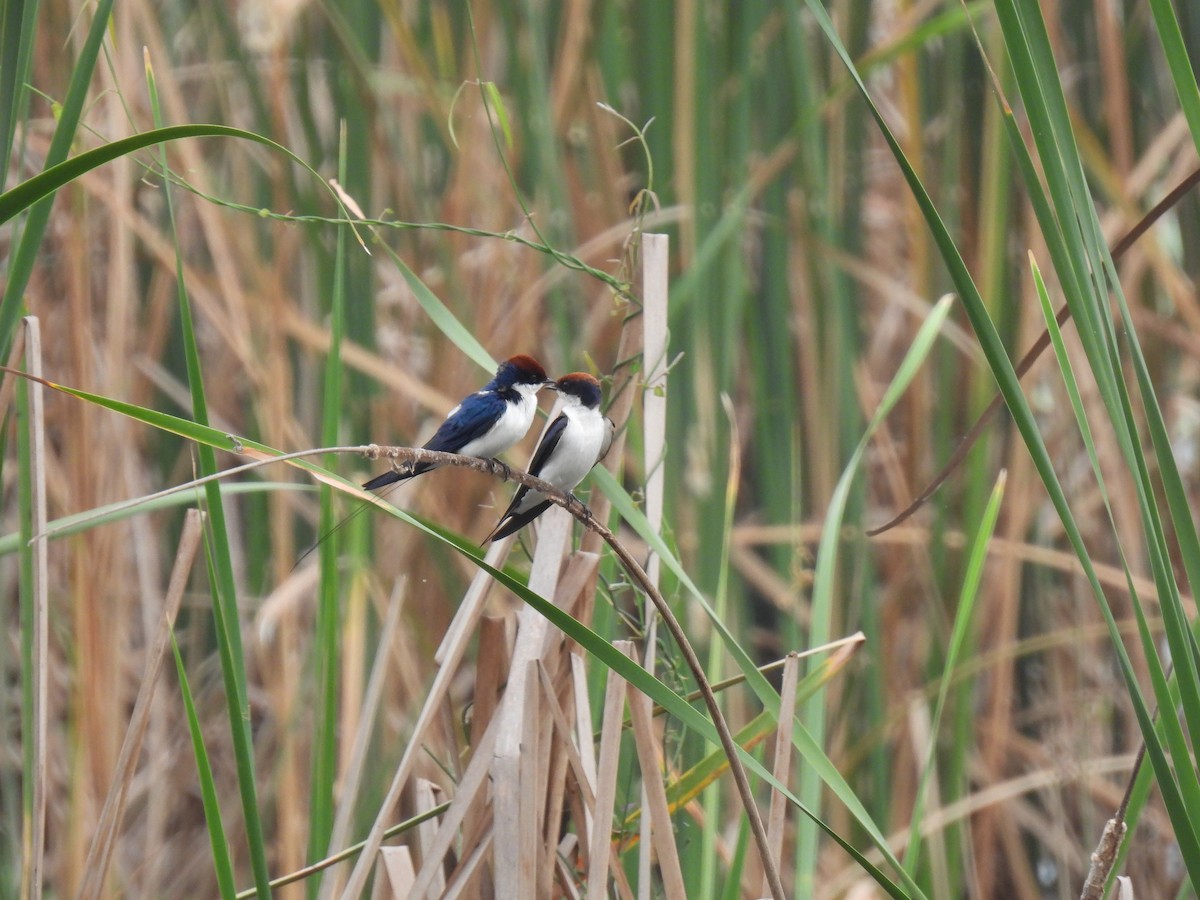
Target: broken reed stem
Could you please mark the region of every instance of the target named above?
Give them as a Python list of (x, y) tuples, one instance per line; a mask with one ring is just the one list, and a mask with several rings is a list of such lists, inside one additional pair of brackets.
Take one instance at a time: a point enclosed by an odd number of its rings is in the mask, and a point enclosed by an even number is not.
[(562, 491), (540, 479), (509, 467), (501, 462), (415, 448), (368, 446), (362, 450), (368, 459), (388, 459), (399, 472), (419, 462), (466, 467), (505, 480), (511, 480), (541, 493), (554, 504), (563, 508), (588, 529), (596, 533), (610, 546), (629, 575), (651, 600), (682, 654), (697, 683), (727, 758), (761, 858), (766, 879), (774, 896), (782, 900), (785, 896), (778, 871), (770, 851), (766, 830), (754, 800), (745, 770), (738, 755), (738, 749), (698, 658), (668, 604), (634, 557), (607, 527), (595, 519), (588, 508), (571, 493)]
[[(1122, 840), (1127, 832), (1126, 814), (1138, 776), (1146, 755), (1146, 745), (1144, 739), (1139, 749), (1121, 802), (1113, 817), (1106, 822), (1096, 849), (1090, 856), (1090, 867), (1081, 891), (1080, 900), (1102, 900), (1105, 886), (1119, 855)], [(1151, 718), (1157, 718), (1158, 711), (1156, 707)]]

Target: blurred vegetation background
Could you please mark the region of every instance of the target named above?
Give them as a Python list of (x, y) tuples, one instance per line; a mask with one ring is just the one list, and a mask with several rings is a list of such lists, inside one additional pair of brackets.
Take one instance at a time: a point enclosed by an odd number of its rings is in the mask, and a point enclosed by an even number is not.
[[(620, 372), (617, 344), (629, 308), (607, 284), (519, 243), (456, 228), (536, 238), (618, 277), (640, 190), (654, 191), (642, 228), (672, 237), (666, 535), (688, 571), (759, 662), (861, 629), (868, 642), (824, 693), (822, 744), (885, 835), (908, 833), (964, 568), (964, 550), (1002, 467), (1008, 481), (970, 636), (935, 745), (936, 777), (921, 818), (939, 848), (915, 870), (931, 897), (1076, 897), (1102, 826), (1120, 801), (1141, 738), (1099, 614), (1025, 447), (1002, 416), (924, 511), (876, 539), (863, 536), (922, 490), (996, 391), (967, 319), (956, 309), (921, 373), (874, 440), (849, 500), (834, 604), (813, 619), (809, 591), (819, 533), (838, 478), (917, 330), (951, 283), (905, 180), (848, 76), (802, 2), (471, 2), (245, 0), (235, 3), (117, 3), (71, 153), (155, 127), (145, 69), (152, 66), (164, 124), (221, 123), (267, 136), (343, 187), (368, 216), (403, 222), (379, 234), (495, 358), (531, 352), (552, 371)], [(47, 378), (187, 418), (192, 415), (177, 303), (176, 251), (191, 300), (212, 425), (286, 451), (323, 445), (323, 395), (335, 279), (345, 294), (337, 443), (419, 444), (455, 401), (489, 377), (433, 324), (395, 263), (350, 241), (337, 271), (337, 213), (323, 184), (264, 146), (208, 137), (168, 145), (175, 224), (170, 224), (156, 152), (124, 156), (60, 190), (23, 299), (42, 324)], [(832, 0), (825, 7), (963, 255), (1013, 360), (1044, 330), (1027, 254), (1048, 270), (1046, 247), (1009, 146), (981, 48), (1024, 124), (991, 2)], [(51, 571), (47, 884), (50, 896), (75, 895), (142, 673), (180, 526), (176, 508), (98, 526), (53, 544)], [(295, 870), (309, 860), (309, 783), (320, 689), (314, 637), (318, 567), (302, 553), (320, 536), (317, 494), (282, 465), (262, 474), (272, 485), (227, 500), (267, 853), (273, 875)], [(1042, 0), (1043, 11), (1088, 180), (1111, 244), (1198, 164), (1145, 3)], [(408, 581), (373, 752), (357, 804), (366, 830), (433, 673), (432, 655), (475, 569), (401, 522), (357, 514), (338, 533), (339, 721), (350, 728), (396, 579)], [(211, 896), (218, 891), (183, 708), (173, 671), (160, 685), (107, 886), (108, 896)], [(1196, 489), (1200, 208), (1189, 194), (1119, 260), (1119, 270), (1189, 490)], [(194, 446), (69, 397), (47, 398), (50, 518), (93, 509), (189, 480), (197, 468)], [(1122, 628), (1134, 629), (1118, 547), (1135, 576), (1147, 577), (1134, 485), (1118, 472), (1107, 483), (1117, 520), (1110, 527), (1054, 363), (1044, 361), (1022, 382)], [(92, 6), (47, 0), (7, 9), (3, 65), (12, 66), (18, 7), (35, 23), (27, 105), (16, 118), (6, 189), (42, 170)], [(251, 883), (207, 590), (199, 578), (176, 629), (222, 800), (239, 887)], [(0, 894), (17, 890), (22, 865), (21, 642), (13, 548), (5, 559), (0, 808)], [(480, 540), (506, 502), (507, 488), (481, 476), (444, 472), (422, 477), (395, 502), (470, 540)], [(1170, 823), (1152, 795), (1124, 863), (1141, 897), (1173, 897), (1185, 875)], [(800, 896), (875, 896), (837, 845), (790, 833), (786, 851), (813, 868)], [(609, 639), (639, 634), (640, 604), (607, 563), (593, 626)], [(695, 816), (677, 813), (678, 842), (690, 871), (704, 845)], [(1176, 3), (1179, 32), (1193, 55), (1200, 46), (1200, 9)], [(18, 530), (13, 441), (4, 464), (6, 530)], [(668, 579), (696, 644), (708, 645), (709, 626)], [(735, 728), (757, 714), (751, 694), (735, 688), (725, 699)], [(716, 890), (737, 897), (743, 863), (721, 856)], [(838, 802), (827, 802), (826, 818), (852, 842), (862, 837)], [(647, 475), (630, 451), (620, 479), (635, 496)], [(738, 807), (719, 805), (721, 837), (736, 844)], [(663, 645), (662, 678), (686, 689), (673, 649)], [(500, 123), (491, 126), (477, 82), (494, 84)], [(645, 129), (647, 153), (601, 103)], [(346, 456), (336, 465), (352, 481), (376, 470)], [(0, 253), (12, 255), (21, 221), (0, 228)], [(1102, 465), (1120, 455), (1110, 435), (1095, 436)], [(670, 724), (667, 755), (694, 752)], [(466, 674), (450, 708), (462, 715), (472, 681)], [(626, 423), (631, 450), (642, 440), (637, 414)], [(734, 670), (714, 653), (713, 681)], [(536, 434), (509, 458), (524, 464)], [(431, 751), (426, 777), (443, 777)]]

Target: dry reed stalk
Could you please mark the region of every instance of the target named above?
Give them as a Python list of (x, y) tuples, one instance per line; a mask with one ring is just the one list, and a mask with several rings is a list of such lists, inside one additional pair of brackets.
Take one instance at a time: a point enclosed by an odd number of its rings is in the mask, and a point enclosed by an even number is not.
[[(642, 392), (646, 518), (656, 535), (661, 531), (665, 490), (663, 467), (666, 441), (666, 389), (669, 281), (669, 237), (661, 234), (643, 234), (641, 243), (642, 283), (643, 368), (645, 380)], [(643, 667), (653, 674), (656, 668), (658, 621), (657, 613), (652, 604), (645, 610), (645, 633)], [(641, 824), (641, 843), (639, 849), (639, 883), (650, 884), (653, 817), (644, 815)], [(647, 577), (657, 588), (661, 562), (657, 554), (650, 553), (646, 566)], [(649, 798), (644, 785), (641, 796), (642, 807), (646, 809)]]
[[(537, 836), (540, 832), (538, 822), (542, 795), (538, 788), (538, 737), (540, 730), (538, 692), (525, 681), (536, 678), (536, 661), (543, 656), (549, 623), (531, 607), (525, 606), (518, 613), (518, 630), (509, 679), (499, 713), (500, 731), (492, 764), (493, 807), (495, 828), (493, 860), (497, 895), (503, 897), (534, 896), (536, 885)], [(538, 533), (538, 541), (528, 581), (529, 589), (543, 596), (554, 596), (562, 558), (569, 537), (572, 519), (559, 510), (547, 510)]]
[[(435, 657), (440, 666), (419, 714), (395, 775), (341, 896), (345, 900), (355, 900), (362, 895), (373, 859), (378, 852), (388, 820), (398, 801), (420, 751), (423, 735), (439, 709), (469, 643), (474, 625), (482, 611), (482, 602), (492, 582), (490, 576), (481, 569), (472, 582), (455, 619), (455, 626), (447, 631)], [(501, 565), (511, 540), (494, 542), (485, 560), (492, 566)], [(484, 737), (491, 735), (494, 739), (494, 731), (490, 726)]]
[[(380, 706), (388, 668), (388, 660), (404, 604), (406, 580), (400, 579), (396, 584), (389, 602), (380, 634), (378, 646), (362, 704), (362, 714), (351, 746), (349, 762), (338, 785), (340, 797), (329, 842), (329, 854), (333, 853), (348, 842), (353, 813), (365, 770), (370, 747), (370, 739)], [(324, 875), (319, 896), (324, 900), (337, 893), (342, 867), (334, 867)]]
[[(35, 537), (32, 543), (33, 567), (32, 601), (33, 605), (32, 663), (34, 683), (32, 710), (33, 732), (33, 768), (31, 833), (25, 845), (30, 848), (27, 861), (28, 871), (22, 873), (26, 896), (38, 900), (43, 896), (47, 792), (49, 648), (48, 643), (48, 540), (44, 535), (47, 519), (44, 386), (36, 382), (27, 385), (31, 436), (30, 458), (32, 490), (31, 529)], [(42, 377), (42, 351), (38, 317), (28, 316), (23, 319), (27, 367), (35, 378)]]
[[(917, 691), (911, 697), (908, 706), (908, 726), (915, 766), (914, 776), (919, 790), (926, 759), (933, 759), (925, 789), (927, 797), (920, 797), (914, 792), (924, 809), (940, 807), (942, 803), (936, 754), (937, 735), (933, 733), (931, 712), (926, 697)], [(931, 875), (934, 885), (940, 887), (934, 893), (946, 894), (949, 883), (947, 857), (944, 833), (939, 831), (934, 833), (927, 842)]]
[[(643, 272), (642, 299), (643, 358), (644, 384), (642, 392), (646, 517), (656, 532), (661, 528), (665, 494), (664, 464), (666, 447), (667, 364), (668, 360), (669, 236), (661, 234), (643, 234), (641, 254)], [(656, 554), (651, 554), (646, 566), (647, 573), (653, 583), (658, 584), (660, 561)]]
[[(542, 723), (539, 716), (538, 691), (525, 683), (527, 678), (536, 678), (536, 662), (544, 657), (553, 638), (549, 623), (531, 607), (523, 607), (517, 615), (517, 635), (505, 696), (500, 705), (500, 732), (492, 765), (495, 888), (499, 896), (533, 896), (536, 887), (538, 822), (543, 794), (538, 780), (546, 767), (539, 765), (538, 750)], [(537, 545), (528, 581), (529, 589), (547, 598), (556, 596), (561, 565), (573, 524), (571, 516), (554, 508), (541, 517)], [(553, 409), (547, 421), (554, 420)]]
[(581, 848), (589, 847), (594, 827), (595, 796), (597, 788), (597, 767), (594, 742), (590, 738), (593, 728), (586, 671), (586, 663), (581, 652), (574, 648), (570, 655), (570, 665), (576, 729), (581, 772), (577, 775), (580, 796), (590, 796), (591, 800), (582, 803), (582, 815), (575, 817)]
[(579, 846), (578, 836), (572, 833), (564, 835), (555, 855), (556, 871), (558, 875), (558, 883), (567, 899), (568, 900), (580, 900), (581, 895), (575, 883), (576, 879), (576, 873), (569, 865), (568, 861), (577, 850)]
[[(442, 817), (442, 825), (429, 849), (427, 858), (423, 859), (421, 868), (413, 885), (410, 895), (415, 900), (426, 896), (436, 872), (440, 872), (443, 858), (452, 845), (473, 798), (486, 784), (493, 750), (500, 730), (500, 721), (497, 717), (490, 723), (458, 785), (455, 797)], [(360, 860), (366, 858), (365, 846)]]
[(381, 847), (377, 859), (376, 876), (371, 900), (402, 900), (410, 896), (411, 889), (415, 876), (410, 849), (406, 846)]
[[(686, 890), (679, 861), (663, 779), (661, 762), (662, 752), (650, 710), (649, 698), (631, 689), (628, 696), (631, 724), (642, 779), (643, 819), (653, 819), (650, 830), (666, 897), (670, 900), (686, 900)], [(639, 886), (650, 884), (649, 873), (640, 873), (646, 879), (639, 882)]]
[[(607, 672), (596, 780), (596, 797), (594, 807), (594, 822), (588, 854), (587, 900), (604, 900), (607, 896), (608, 871), (611, 866), (615, 870), (620, 868), (618, 860), (613, 857), (611, 835), (621, 741), (624, 725), (624, 709), (626, 694), (626, 681), (614, 670)], [(631, 658), (635, 651), (633, 641), (615, 640), (612, 646)]]
[(544, 708), (551, 712), (551, 726), (541, 741), (544, 760), (539, 770), (547, 775), (539, 793), (543, 800), (545, 812), (542, 828), (542, 837), (536, 881), (538, 897), (550, 897), (557, 865), (557, 855), (567, 783), (566, 774), (572, 752), (572, 739), (569, 729), (565, 730), (559, 725), (566, 725), (555, 697), (555, 690), (546, 674), (545, 667), (540, 659), (534, 665), (538, 668), (540, 690)]
[[(774, 746), (774, 760), (772, 774), (779, 783), (787, 785), (790, 773), (792, 742), (792, 725), (795, 713), (799, 656), (790, 652), (785, 660), (782, 678), (780, 708)], [(769, 848), (776, 866), (781, 868), (783, 840), (786, 824), (787, 800), (778, 790), (772, 789), (767, 821)], [(760, 892), (764, 897), (768, 894), (770, 886), (764, 877)]]
[[(507, 623), (509, 617), (485, 616), (480, 623), (469, 740), (471, 748), (477, 748), (499, 705), (506, 673), (510, 667), (510, 658)], [(490, 847), (492, 824), (487, 814), (489, 807), (488, 799), (482, 791), (472, 801), (464, 817), (462, 853), (469, 855), (485, 838)]]
[(467, 897), (478, 900), (483, 897), (491, 897), (490, 887), (481, 879), (488, 855), (492, 848), (493, 830), (490, 824), (472, 850), (461, 862), (454, 872), (440, 900), (457, 900), (457, 898)]
[[(538, 661), (539, 676), (543, 689), (543, 695), (558, 739), (563, 744), (563, 756), (571, 771), (581, 792), (584, 803), (590, 807), (594, 805), (595, 801), (581, 754), (575, 743), (576, 737), (564, 712), (556, 697), (550, 674), (543, 663)], [(583, 732), (590, 744), (590, 725), (588, 730)], [(555, 838), (556, 846), (559, 840)]]
[(144, 736), (150, 721), (151, 705), (157, 683), (169, 646), (174, 623), (200, 543), (202, 515), (198, 510), (190, 509), (186, 512), (174, 565), (163, 604), (158, 629), (145, 660), (145, 669), (109, 791), (96, 826), (96, 832), (85, 863), (83, 880), (78, 897), (82, 900), (101, 897), (111, 856), (121, 828), (127, 794), (135, 772)]
[[(436, 817), (421, 822), (417, 829), (416, 840), (423, 867), (433, 863), (430, 852), (438, 833), (438, 822)], [(415, 783), (414, 800), (415, 811), (419, 815), (433, 809), (440, 804), (435, 795), (436, 785), (424, 778), (418, 778)], [(439, 860), (436, 865), (432, 865), (429, 889), (435, 896), (441, 896), (445, 887), (445, 879), (443, 870)]]

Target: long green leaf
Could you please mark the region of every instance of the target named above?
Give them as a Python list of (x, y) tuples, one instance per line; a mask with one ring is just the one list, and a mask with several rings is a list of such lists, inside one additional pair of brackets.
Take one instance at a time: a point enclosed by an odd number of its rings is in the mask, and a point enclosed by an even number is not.
[[(857, 74), (824, 9), (816, 0), (805, 1), (854, 79), (906, 179), (954, 281), (989, 364), (1093, 592), (1110, 633), (1116, 656), (1147, 746), (1147, 754), (1154, 767), (1186, 857), (1200, 867), (1200, 845), (1146, 703), (1108, 602), (1035, 420), (985, 306), (961, 256), (924, 187)], [(1084, 231), (1075, 226), (1077, 215), (1095, 216), (1077, 185), (1083, 180), (1076, 151), (1073, 165), (1063, 166), (1057, 154), (1074, 148), (1073, 135), (1054, 124), (1066, 116), (1047, 38), (1035, 4), (1024, 2), (1019, 12), (1009, 0), (998, 0), (996, 7), (1032, 119), (1035, 105), (1040, 117), (1034, 123), (1033, 134), (1048, 147), (1043, 157), (1051, 198), (1073, 225), (1062, 232), (1070, 251), (1069, 272), (1060, 273), (1065, 281), (1094, 287), (1093, 276), (1105, 268), (1100, 264), (1090, 268), (1085, 261), (1084, 234), (1094, 235), (1095, 229)], [(1120, 408), (1120, 386), (1112, 377), (1111, 343), (1087, 345), (1101, 393), (1110, 409)], [(1071, 305), (1081, 334), (1112, 335), (1111, 325), (1106, 324), (1107, 307), (1094, 301)], [(1041, 50), (1030, 53), (1023, 16), (1038, 21)], [(1117, 428), (1123, 452), (1133, 455), (1128, 429)], [(1051, 100), (1041, 92), (1051, 83), (1054, 87)], [(1056, 159), (1060, 165), (1046, 165)], [(1040, 101), (1031, 106), (1030, 98)]]
[[(339, 541), (331, 539), (321, 542), (319, 550), (320, 575), (317, 619), (313, 652), (315, 657), (316, 697), (312, 742), (308, 854), (311, 863), (333, 849), (329, 845), (334, 815), (334, 792), (337, 758), (339, 674), (339, 633), (340, 629), (338, 553)], [(341, 347), (344, 334), (346, 279), (346, 231), (338, 228), (330, 306), (330, 348), (326, 359), (322, 417), (323, 445), (330, 446), (337, 442), (343, 405)], [(322, 534), (329, 534), (335, 527), (333, 491), (326, 485), (321, 488), (319, 527)], [(346, 179), (346, 128), (343, 122), (338, 179), (342, 184)], [(316, 878), (308, 883), (309, 897), (315, 900), (320, 883)], [(326, 466), (332, 465), (333, 459), (325, 459)]]
[(966, 645), (973, 614), (988, 555), (989, 545), (997, 520), (1006, 482), (1006, 473), (1002, 471), (996, 483), (968, 555), (968, 562), (945, 660), (944, 668), (929, 732), (930, 738), (929, 753), (923, 766), (912, 813), (908, 844), (905, 851), (905, 862), (908, 872), (915, 874), (920, 857), (921, 841), (927, 785), (934, 772), (938, 734), (950, 689), (955, 679), (957, 663)]
[[(47, 170), (51, 169), (67, 157), (85, 104), (93, 72), (107, 27), (114, 0), (99, 0), (85, 40), (76, 61), (46, 157)], [(0, 347), (7, 347), (22, 306), (24, 295), (49, 219), (51, 202), (47, 199), (37, 203), (30, 200), (8, 215), (3, 214), (5, 195), (0, 195), (0, 225), (16, 212), (32, 205), (19, 241), (7, 267), (5, 288), (0, 304)]]
[[(590, 476), (610, 500), (614, 509), (661, 559), (663, 563), (678, 579), (705, 613), (759, 700), (773, 716), (778, 717), (780, 698), (724, 623), (717, 616), (705, 596), (620, 483), (605, 469), (597, 467)], [(902, 867), (889, 848), (886, 838), (852, 789), (825, 753), (823, 748), (811, 738), (803, 724), (796, 721), (793, 730), (793, 744), (805, 758), (807, 764), (815, 768), (828, 786), (850, 811), (891, 865), (902, 873)], [(823, 822), (788, 793), (788, 798), (826, 830)], [(923, 896), (914, 883), (905, 883), (915, 896)], [(715, 731), (704, 732), (708, 740), (715, 742)], [(762, 767), (751, 766), (757, 773)]]
[(218, 792), (185, 667), (175, 636), (172, 630), (172, 648), (196, 764), (203, 808), (212, 851), (219, 891), (223, 900), (232, 900), (236, 894), (236, 885), (231, 857), (222, 819)]
[(161, 144), (188, 138), (207, 137), (230, 137), (262, 144), (284, 155), (319, 178), (319, 174), (300, 158), (283, 146), (265, 137), (242, 129), (217, 124), (191, 124), (161, 127), (107, 143), (46, 168), (43, 172), (24, 181), (0, 195), (0, 225), (8, 221), (21, 212), (43, 200), (65, 185), (98, 167), (128, 154)]
[(1200, 90), (1183, 35), (1171, 0), (1149, 0), (1149, 4), (1177, 94), (1196, 148), (1200, 152)]
[[(1196, 644), (1181, 603), (1168, 550), (1165, 526), (1139, 435), (1135, 406), (1124, 383), (1121, 356), (1108, 300), (1110, 291), (1122, 316), (1124, 339), (1132, 358), (1140, 395), (1138, 404), (1151, 428), (1161, 470), (1169, 473), (1176, 469), (1162, 416), (1119, 281), (1101, 231), (1072, 134), (1070, 118), (1053, 57), (1053, 49), (1038, 5), (1028, 0), (1007, 0), (996, 5), (1008, 48), (1032, 63), (1027, 70), (1017, 66), (1018, 83), (1033, 127), (1032, 132), (1071, 255), (1070, 263), (1088, 289), (1081, 297), (1067, 296), (1080, 327), (1080, 336), (1136, 490), (1152, 572), (1159, 595), (1167, 639), (1178, 673), (1183, 712), (1193, 736), (1200, 733), (1200, 682), (1197, 677)], [(1193, 811), (1200, 808), (1200, 778), (1177, 716), (1164, 716), (1157, 730), (1118, 636), (1110, 624), (1114, 644), (1155, 772), (1193, 880), (1200, 874), (1200, 820)], [(1157, 702), (1164, 709), (1176, 708), (1154, 636), (1149, 632), (1142, 606), (1127, 570), (1131, 601)], [(1196, 541), (1186, 502), (1179, 504), (1178, 481), (1172, 491), (1177, 522), (1176, 531), (1185, 545)], [(1185, 551), (1195, 568), (1200, 545)], [(1096, 592), (1107, 619), (1112, 620), (1103, 593)], [(1160, 742), (1160, 732), (1175, 764), (1169, 765)]]
[[(204, 485), (206, 508), (206, 547), (213, 576), (210, 581), (214, 622), (226, 694), (226, 704), (230, 725), (250, 861), (260, 898), (270, 898), (271, 892), (265, 839), (258, 802), (249, 701), (239, 608), (223, 500), (218, 484), (214, 481)], [(175, 248), (176, 284), (179, 319), (194, 417), (198, 423), (207, 424), (208, 414), (199, 349), (195, 335), (190, 301), (184, 276), (183, 256), (178, 240), (172, 194), (169, 184), (163, 188)], [(198, 445), (199, 472), (205, 477), (218, 471), (213, 447)], [(161, 127), (161, 113), (152, 69), (146, 65), (147, 85), (156, 124)], [(169, 171), (165, 149), (160, 143), (160, 165), (164, 172)]]
[[(51, 540), (62, 538), (138, 515), (194, 503), (194, 497), (186, 493), (176, 493), (163, 496), (157, 496), (137, 502), (123, 501), (107, 504), (82, 512), (61, 517), (47, 523), (47, 530)], [(265, 482), (261, 483), (221, 483), (222, 495), (231, 496), (279, 491), (311, 491), (312, 487), (286, 482)], [(0, 536), (0, 557), (19, 551), (23, 537), (18, 533), (14, 532)]]
[(28, 100), (26, 85), (30, 71), (39, 4), (38, 0), (11, 0), (0, 6), (0, 155), (0, 185), (6, 184), (18, 123), (24, 117)]

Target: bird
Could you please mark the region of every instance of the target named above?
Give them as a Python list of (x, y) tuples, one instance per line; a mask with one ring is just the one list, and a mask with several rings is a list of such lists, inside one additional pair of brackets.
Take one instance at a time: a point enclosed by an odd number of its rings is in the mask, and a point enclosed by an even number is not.
[[(537, 393), (544, 387), (553, 387), (556, 383), (549, 380), (542, 365), (533, 357), (522, 354), (510, 357), (500, 364), (493, 379), (480, 390), (465, 397), (447, 416), (430, 440), (422, 446), (426, 450), (448, 452), (485, 459), (494, 458), (514, 445), (525, 435), (532, 423), (537, 407)], [(422, 462), (385, 472), (364, 483), (363, 489), (373, 490), (411, 478), (438, 467), (436, 463)]]
[[(600, 413), (601, 389), (599, 381), (590, 374), (577, 372), (562, 376), (554, 385), (562, 401), (562, 411), (549, 426), (538, 444), (528, 470), (529, 474), (539, 478), (566, 492), (573, 490), (604, 455), (611, 444), (614, 428), (612, 421)], [(484, 544), (511, 535), (531, 522), (549, 507), (551, 501), (542, 493), (522, 485), (492, 533), (484, 539)]]

